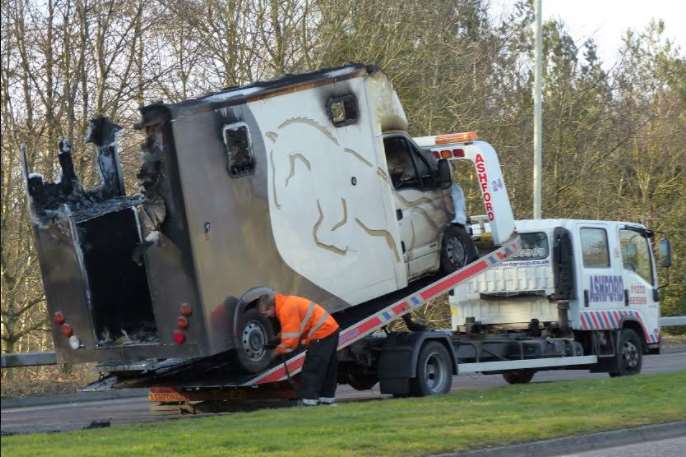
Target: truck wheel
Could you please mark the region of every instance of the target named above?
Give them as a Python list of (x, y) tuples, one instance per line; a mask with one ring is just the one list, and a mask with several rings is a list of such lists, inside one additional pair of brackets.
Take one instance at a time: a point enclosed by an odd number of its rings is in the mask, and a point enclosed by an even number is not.
[(535, 370), (517, 370), (504, 373), (502, 375), (505, 381), (510, 384), (526, 384), (531, 381), (535, 374)]
[(267, 368), (271, 360), (270, 351), (263, 347), (269, 341), (274, 338), (274, 333), (271, 322), (259, 313), (254, 307), (244, 312), (239, 318), (238, 332), (235, 336), (235, 344), (236, 352), (239, 362), (244, 369), (252, 373), (259, 372)]
[(411, 391), (414, 396), (424, 396), (449, 393), (452, 383), (452, 363), (450, 355), (444, 345), (438, 342), (430, 341), (425, 344), (422, 349), (418, 358), (416, 377), (411, 379)]
[(451, 224), (444, 231), (442, 243), (440, 264), (442, 273), (447, 274), (456, 271), (469, 263), (478, 257), (475, 244), (471, 238), (464, 230), (461, 226)]
[(619, 342), (619, 347), (617, 357), (617, 371), (613, 371), (608, 374), (612, 377), (626, 376), (639, 374), (642, 368), (642, 359), (643, 349), (641, 340), (634, 330), (626, 328), (621, 331)]
[(371, 374), (362, 373), (360, 372), (351, 371), (347, 373), (347, 383), (353, 388), (359, 391), (372, 389), (371, 388), (379, 382), (378, 376)]

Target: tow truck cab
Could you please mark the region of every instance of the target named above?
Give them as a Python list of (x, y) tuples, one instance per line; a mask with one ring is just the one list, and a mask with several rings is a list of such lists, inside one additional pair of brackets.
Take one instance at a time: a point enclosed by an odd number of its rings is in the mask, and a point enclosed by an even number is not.
[[(476, 324), (487, 329), (529, 329), (533, 323), (551, 331), (568, 325), (574, 332), (597, 331), (631, 328), (642, 338), (644, 352), (658, 352), (660, 343), (658, 279), (652, 244), (653, 233), (643, 225), (628, 222), (587, 220), (556, 219), (552, 220), (525, 220), (515, 221), (522, 247), (520, 251), (505, 262), (460, 285), (451, 299), (452, 326), (456, 329), (465, 329)], [(670, 248), (667, 239), (660, 242), (662, 266), (669, 266)], [(476, 241), (488, 231), (481, 232), (477, 225), (475, 231)]]

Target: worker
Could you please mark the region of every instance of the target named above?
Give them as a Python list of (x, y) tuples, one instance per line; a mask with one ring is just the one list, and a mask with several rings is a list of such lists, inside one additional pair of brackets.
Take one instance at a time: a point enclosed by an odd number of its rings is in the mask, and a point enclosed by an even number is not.
[(294, 296), (287, 296), (272, 292), (262, 295), (258, 302), (258, 311), (266, 318), (277, 318), (281, 326), (280, 341), (275, 349), (274, 356), (287, 354), (297, 349), (300, 344), (308, 348), (305, 359), (302, 372), (303, 383), (300, 397), (303, 406), (314, 406), (320, 404), (335, 405), (335, 393), (337, 385), (337, 353), (339, 334), (339, 325), (331, 315), (321, 306), (305, 298)]

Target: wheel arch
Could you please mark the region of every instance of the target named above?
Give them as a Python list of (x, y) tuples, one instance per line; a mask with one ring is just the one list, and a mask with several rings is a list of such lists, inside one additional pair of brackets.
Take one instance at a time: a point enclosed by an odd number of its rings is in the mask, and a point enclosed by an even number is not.
[(454, 348), (451, 343), (450, 338), (446, 335), (434, 335), (432, 336), (428, 336), (422, 340), (421, 344), (417, 345), (413, 354), (412, 365), (415, 378), (416, 376), (416, 368), (420, 354), (425, 345), (431, 342), (437, 342), (443, 345), (449, 354), (452, 367), (452, 375), (458, 375), (458, 366)]
[(416, 377), (416, 372), (417, 364), (422, 348), (429, 342), (436, 341), (444, 346), (450, 356), (452, 367), (452, 371), (454, 375), (458, 374), (458, 367), (454, 350), (449, 335), (433, 331), (421, 331), (417, 332), (400, 332), (389, 335), (388, 339), (382, 348), (379, 360), (378, 371), (380, 379), (387, 378), (412, 378)]
[(631, 318), (626, 318), (622, 323), (622, 329), (631, 329), (636, 333), (642, 343), (641, 352), (646, 353), (648, 349), (647, 343), (645, 336), (646, 331), (642, 323), (635, 319)]
[(254, 287), (245, 291), (239, 298), (234, 306), (233, 321), (233, 335), (237, 335), (238, 329), (239, 316), (248, 310), (257, 306), (257, 301), (261, 296), (275, 292), (272, 289), (267, 287)]

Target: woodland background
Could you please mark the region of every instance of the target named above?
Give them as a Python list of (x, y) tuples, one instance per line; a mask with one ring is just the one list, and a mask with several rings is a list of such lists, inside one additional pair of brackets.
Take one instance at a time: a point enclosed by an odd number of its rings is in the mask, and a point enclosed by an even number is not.
[[(2, 112), (1, 181), (1, 347), (3, 352), (52, 350), (42, 283), (28, 218), (19, 160), (19, 144), (26, 143), (31, 169), (55, 180), (58, 174), (57, 143), (63, 136), (72, 140), (77, 174), (87, 183), (95, 184), (94, 151), (83, 143), (88, 119), (102, 113), (126, 128), (121, 144), (129, 194), (136, 191), (134, 176), (140, 164), (139, 136), (132, 128), (139, 106), (159, 100), (173, 102), (248, 82), (353, 62), (377, 64), (391, 78), (410, 119), (410, 134), (419, 135), (475, 130), (499, 151), (516, 218), (531, 218), (532, 158), (533, 8), (530, 1), (520, 1), (509, 17), (489, 17), (487, 0), (384, 0), (107, 0), (1, 0), (1, 68)], [(674, 266), (661, 274), (663, 315), (686, 313), (686, 54), (667, 40), (659, 19), (644, 30), (627, 30), (616, 62), (600, 62), (594, 41), (574, 42), (561, 21), (544, 23), (544, 217), (638, 220), (673, 241)], [(475, 186), (467, 189), (473, 214), (482, 212)]]

